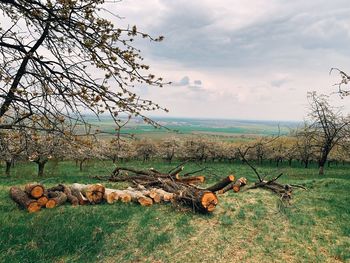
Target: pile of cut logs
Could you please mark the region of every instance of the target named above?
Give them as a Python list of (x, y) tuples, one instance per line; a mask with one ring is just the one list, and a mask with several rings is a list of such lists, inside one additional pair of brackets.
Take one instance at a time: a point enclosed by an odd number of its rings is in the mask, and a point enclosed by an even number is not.
[(104, 202), (111, 204), (119, 200), (122, 202), (136, 202), (143, 206), (149, 206), (154, 203), (167, 202), (190, 206), (194, 211), (203, 212), (212, 212), (218, 203), (218, 199), (216, 193), (222, 194), (230, 190), (237, 192), (247, 183), (246, 178), (241, 178), (236, 181), (234, 176), (230, 175), (224, 178), (216, 184), (206, 188), (200, 188), (196, 185), (205, 181), (205, 176), (193, 176), (180, 178), (179, 173), (183, 168), (166, 175), (150, 169), (156, 176), (145, 175), (146, 171), (138, 171), (144, 174), (137, 173), (135, 176), (115, 177), (109, 178), (110, 181), (128, 181), (133, 182), (133, 187), (129, 187), (123, 190), (106, 188), (101, 184), (81, 184), (75, 183), (69, 186), (61, 184), (50, 188), (46, 188), (41, 184), (35, 183), (27, 184), (23, 190), (17, 187), (10, 188), (10, 196), (14, 201), (29, 212), (36, 212), (43, 208), (53, 208), (68, 202), (73, 205), (98, 204)]
[(180, 175), (184, 168), (182, 165), (173, 169), (166, 173), (158, 171), (153, 168), (146, 170), (137, 170), (132, 168), (122, 167), (117, 167), (113, 172), (111, 176), (103, 177), (95, 177), (95, 179), (106, 180), (113, 182), (128, 182), (133, 185), (134, 189), (145, 192), (149, 191), (154, 192), (161, 191), (169, 194), (171, 201), (176, 204), (184, 205), (191, 208), (193, 211), (202, 212), (212, 212), (218, 203), (217, 193), (222, 194), (230, 190), (237, 192), (248, 182), (244, 177), (236, 180), (234, 175), (229, 175), (210, 187), (204, 188), (197, 186), (205, 181), (205, 176), (194, 176), (192, 175), (204, 169)]

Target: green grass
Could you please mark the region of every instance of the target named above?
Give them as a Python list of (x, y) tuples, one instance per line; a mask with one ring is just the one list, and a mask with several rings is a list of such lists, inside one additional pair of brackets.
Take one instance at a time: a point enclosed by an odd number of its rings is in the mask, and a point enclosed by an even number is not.
[[(349, 166), (341, 166), (328, 169), (323, 177), (317, 176), (317, 168), (304, 169), (294, 164), (293, 169), (285, 166), (276, 171), (276, 168), (266, 164), (259, 169), (265, 174), (276, 174), (281, 171), (285, 172), (280, 182), (289, 183), (297, 183), (305, 185), (309, 190), (295, 190), (291, 206), (287, 207), (283, 206), (275, 195), (265, 190), (253, 190), (236, 194), (231, 192), (219, 197), (220, 203), (212, 215), (195, 214), (190, 211), (167, 204), (157, 204), (150, 207), (141, 207), (135, 204), (116, 203), (112, 205), (104, 204), (92, 206), (73, 207), (66, 205), (50, 210), (43, 210), (38, 213), (30, 214), (18, 208), (8, 195), (9, 188), (13, 185), (23, 186), (26, 182), (41, 181), (36, 176), (36, 168), (34, 164), (18, 164), (13, 170), (10, 179), (0, 173), (0, 262), (168, 262), (350, 262), (350, 179)], [(96, 182), (88, 176), (109, 174), (114, 166), (109, 162), (88, 162), (83, 173), (71, 162), (48, 163), (44, 184), (49, 186), (59, 183)], [(251, 184), (255, 180), (254, 175), (249, 168), (240, 164), (214, 163), (206, 163), (208, 169), (204, 172), (210, 185), (219, 178), (231, 173), (247, 177)], [(157, 161), (145, 163), (134, 161), (122, 165), (143, 168), (153, 167), (166, 171), (175, 166)], [(188, 171), (197, 169), (201, 164), (189, 163), (185, 165)], [(108, 183), (109, 187), (122, 187), (126, 185)]]

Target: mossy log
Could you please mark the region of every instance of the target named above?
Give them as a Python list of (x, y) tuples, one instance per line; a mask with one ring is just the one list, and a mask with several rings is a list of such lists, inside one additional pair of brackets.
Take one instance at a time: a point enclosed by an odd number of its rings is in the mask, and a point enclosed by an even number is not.
[(39, 211), (41, 208), (41, 207), (40, 203), (36, 200), (29, 197), (26, 192), (17, 187), (11, 187), (10, 190), (10, 197), (18, 204), (23, 208), (27, 210), (27, 211), (31, 213)]

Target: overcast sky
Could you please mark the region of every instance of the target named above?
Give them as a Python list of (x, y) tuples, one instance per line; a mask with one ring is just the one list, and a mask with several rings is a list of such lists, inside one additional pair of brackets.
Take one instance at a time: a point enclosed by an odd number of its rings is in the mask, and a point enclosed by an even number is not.
[[(350, 72), (350, 0), (290, 0), (233, 0), (229, 1), (219, 0), (214, 1), (178, 0), (124, 0), (119, 3), (107, 4), (107, 8), (112, 12), (125, 18), (121, 20), (113, 18), (119, 25), (137, 25), (138, 29), (156, 36), (161, 35), (165, 36), (165, 41), (158, 43), (151, 43), (147, 41), (137, 42), (147, 63), (151, 66), (152, 72), (174, 83), (161, 89), (144, 87), (136, 90), (142, 95), (153, 100), (170, 109), (167, 116), (272, 120), (302, 120), (307, 110), (307, 91), (313, 91), (328, 94), (337, 89), (332, 86), (338, 79), (338, 75), (329, 75), (330, 68), (335, 66)], [(350, 104), (350, 98), (342, 100), (332, 95), (333, 105)]]

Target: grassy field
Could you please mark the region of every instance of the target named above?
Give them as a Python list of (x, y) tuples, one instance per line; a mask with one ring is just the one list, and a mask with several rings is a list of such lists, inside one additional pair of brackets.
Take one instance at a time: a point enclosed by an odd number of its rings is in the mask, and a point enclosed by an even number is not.
[[(220, 203), (212, 215), (202, 215), (166, 204), (159, 204), (148, 207), (141, 207), (135, 204), (116, 203), (112, 205), (104, 204), (93, 206), (72, 207), (67, 205), (50, 210), (46, 209), (34, 214), (29, 214), (19, 208), (8, 196), (9, 187), (15, 185), (22, 186), (28, 182), (37, 181), (35, 166), (31, 164), (17, 164), (10, 179), (0, 173), (0, 262), (197, 262), (350, 262), (350, 179), (349, 166), (341, 166), (328, 169), (324, 177), (318, 177), (316, 168), (305, 169), (298, 167), (281, 167), (285, 174), (281, 179), (282, 182), (305, 184), (309, 191), (296, 190), (291, 206), (287, 207), (282, 206), (277, 197), (269, 192), (262, 190), (253, 190), (236, 194), (230, 193), (219, 197)], [(96, 182), (88, 176), (108, 174), (114, 167), (110, 162), (90, 162), (82, 173), (72, 162), (48, 163), (45, 185), (79, 182), (83, 183)], [(240, 164), (207, 163), (208, 170), (204, 174), (208, 177), (208, 185), (221, 177), (233, 172), (238, 176), (246, 176), (251, 183), (255, 178), (249, 168)], [(174, 166), (155, 161), (148, 163), (134, 161), (123, 164), (135, 167), (154, 167), (165, 171)], [(277, 173), (276, 168), (265, 165), (259, 169), (265, 173), (273, 174)], [(186, 170), (198, 169), (199, 164), (187, 163)], [(124, 185), (108, 184), (108, 186), (122, 187)]]

